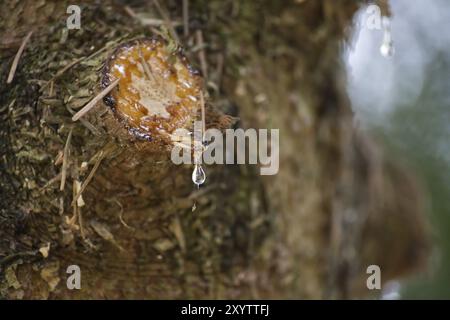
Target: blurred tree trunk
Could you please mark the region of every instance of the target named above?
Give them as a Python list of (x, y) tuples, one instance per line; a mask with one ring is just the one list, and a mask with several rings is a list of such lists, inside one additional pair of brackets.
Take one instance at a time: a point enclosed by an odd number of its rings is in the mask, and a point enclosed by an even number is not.
[[(207, 184), (198, 191), (193, 189), (190, 174), (192, 168), (172, 165), (167, 154), (153, 152), (147, 143), (132, 139), (115, 120), (105, 106), (98, 107), (80, 122), (73, 123), (70, 117), (98, 91), (101, 65), (118, 43), (139, 36), (149, 36), (161, 29), (149, 26), (136, 14), (145, 13), (160, 19), (158, 9), (144, 1), (131, 1), (128, 8), (119, 1), (92, 2), (82, 5), (81, 30), (65, 29), (67, 1), (21, 1), (9, 0), (0, 5), (1, 86), (0, 109), (1, 124), (0, 297), (16, 298), (341, 298), (367, 295), (365, 270), (369, 264), (381, 266), (383, 281), (404, 275), (423, 263), (427, 248), (420, 196), (413, 179), (398, 166), (386, 160), (374, 144), (353, 130), (351, 109), (346, 93), (340, 50), (351, 30), (352, 18), (361, 1), (268, 1), (189, 1), (190, 34), (184, 36), (182, 26), (175, 25), (189, 59), (206, 70), (211, 105), (226, 113), (237, 115), (243, 128), (280, 128), (280, 170), (278, 175), (261, 177), (254, 166), (217, 165), (209, 168)], [(23, 38), (33, 28), (33, 34), (20, 61), (12, 84), (6, 84), (9, 68)], [(81, 267), (81, 290), (67, 290), (67, 267), (74, 264)], [(160, 1), (173, 22), (182, 22), (182, 2)], [(83, 202), (72, 203), (79, 186), (98, 165), (92, 179), (82, 194)], [(206, 45), (206, 67), (198, 57), (196, 42), (201, 31)], [(59, 191), (63, 161), (67, 174), (64, 190)]]

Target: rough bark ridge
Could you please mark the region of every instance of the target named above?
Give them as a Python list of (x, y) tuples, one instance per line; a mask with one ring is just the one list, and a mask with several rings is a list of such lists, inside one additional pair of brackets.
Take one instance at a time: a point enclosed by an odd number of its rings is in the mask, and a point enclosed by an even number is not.
[[(82, 5), (82, 30), (65, 29), (65, 1), (3, 1), (0, 7), (1, 82), (0, 105), (1, 128), (0, 297), (13, 298), (336, 298), (367, 294), (363, 275), (368, 264), (379, 264), (384, 272), (383, 280), (402, 275), (423, 261), (426, 245), (419, 194), (410, 178), (397, 166), (385, 160), (370, 141), (353, 132), (339, 53), (360, 2), (347, 0), (337, 1), (190, 1), (190, 36), (182, 37), (182, 27), (175, 27), (191, 62), (201, 65), (194, 39), (199, 29), (205, 38), (209, 103), (216, 109), (240, 117), (243, 128), (280, 128), (280, 170), (279, 175), (261, 178), (253, 166), (215, 166), (208, 169), (208, 185), (194, 193), (189, 174), (192, 168), (172, 165), (166, 153), (130, 136), (102, 104), (75, 124), (70, 117), (99, 91), (101, 67), (110, 53), (123, 41), (165, 31), (143, 25), (139, 17), (131, 18), (120, 1), (91, 2)], [(20, 61), (13, 84), (5, 85), (11, 62), (23, 38), (34, 27), (34, 32)], [(66, 267), (72, 264), (80, 265), (82, 272), (82, 290), (69, 291), (66, 287)], [(173, 22), (182, 20), (181, 1), (160, 1)], [(137, 12), (146, 12), (158, 18), (158, 10), (144, 1), (133, 1), (128, 4)], [(73, 198), (95, 167), (93, 178), (82, 193), (83, 204)], [(64, 189), (60, 189), (64, 171), (66, 175)]]

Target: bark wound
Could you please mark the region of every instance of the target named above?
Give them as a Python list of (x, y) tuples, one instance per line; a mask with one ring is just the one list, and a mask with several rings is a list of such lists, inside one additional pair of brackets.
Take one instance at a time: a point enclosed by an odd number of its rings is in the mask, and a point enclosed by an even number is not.
[(170, 134), (176, 129), (191, 126), (200, 108), (200, 95), (202, 83), (199, 73), (192, 68), (183, 54), (180, 50), (173, 50), (162, 40), (158, 38), (154, 38), (129, 42), (120, 46), (108, 60), (103, 74), (102, 85), (105, 87), (115, 80), (119, 78), (119, 84), (104, 100), (106, 104), (112, 108), (116, 116), (129, 130), (134, 135), (149, 140), (166, 141)]

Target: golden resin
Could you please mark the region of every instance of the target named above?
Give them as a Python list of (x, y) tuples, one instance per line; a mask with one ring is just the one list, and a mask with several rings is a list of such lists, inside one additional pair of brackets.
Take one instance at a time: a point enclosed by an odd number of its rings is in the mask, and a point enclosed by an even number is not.
[(103, 84), (105, 87), (119, 77), (119, 84), (104, 101), (112, 107), (116, 114), (127, 126), (131, 132), (150, 139), (164, 136), (178, 128), (185, 128), (191, 125), (201, 107), (200, 103), (201, 79), (197, 72), (192, 69), (180, 51), (170, 52), (164, 41), (159, 39), (136, 41), (123, 45), (117, 49), (106, 65)]

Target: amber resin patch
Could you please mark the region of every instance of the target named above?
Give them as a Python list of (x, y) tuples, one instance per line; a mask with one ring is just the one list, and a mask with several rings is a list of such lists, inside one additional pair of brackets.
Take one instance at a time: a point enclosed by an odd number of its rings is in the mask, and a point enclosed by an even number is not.
[(113, 54), (107, 62), (103, 76), (102, 84), (104, 88), (117, 79), (120, 79), (118, 85), (103, 101), (112, 108), (116, 115), (132, 133), (147, 139), (162, 138), (178, 128), (186, 128), (192, 124), (201, 107), (200, 99), (202, 80), (199, 74), (189, 64), (186, 58), (179, 50), (171, 51), (164, 40), (157, 38), (133, 41), (120, 46)]

